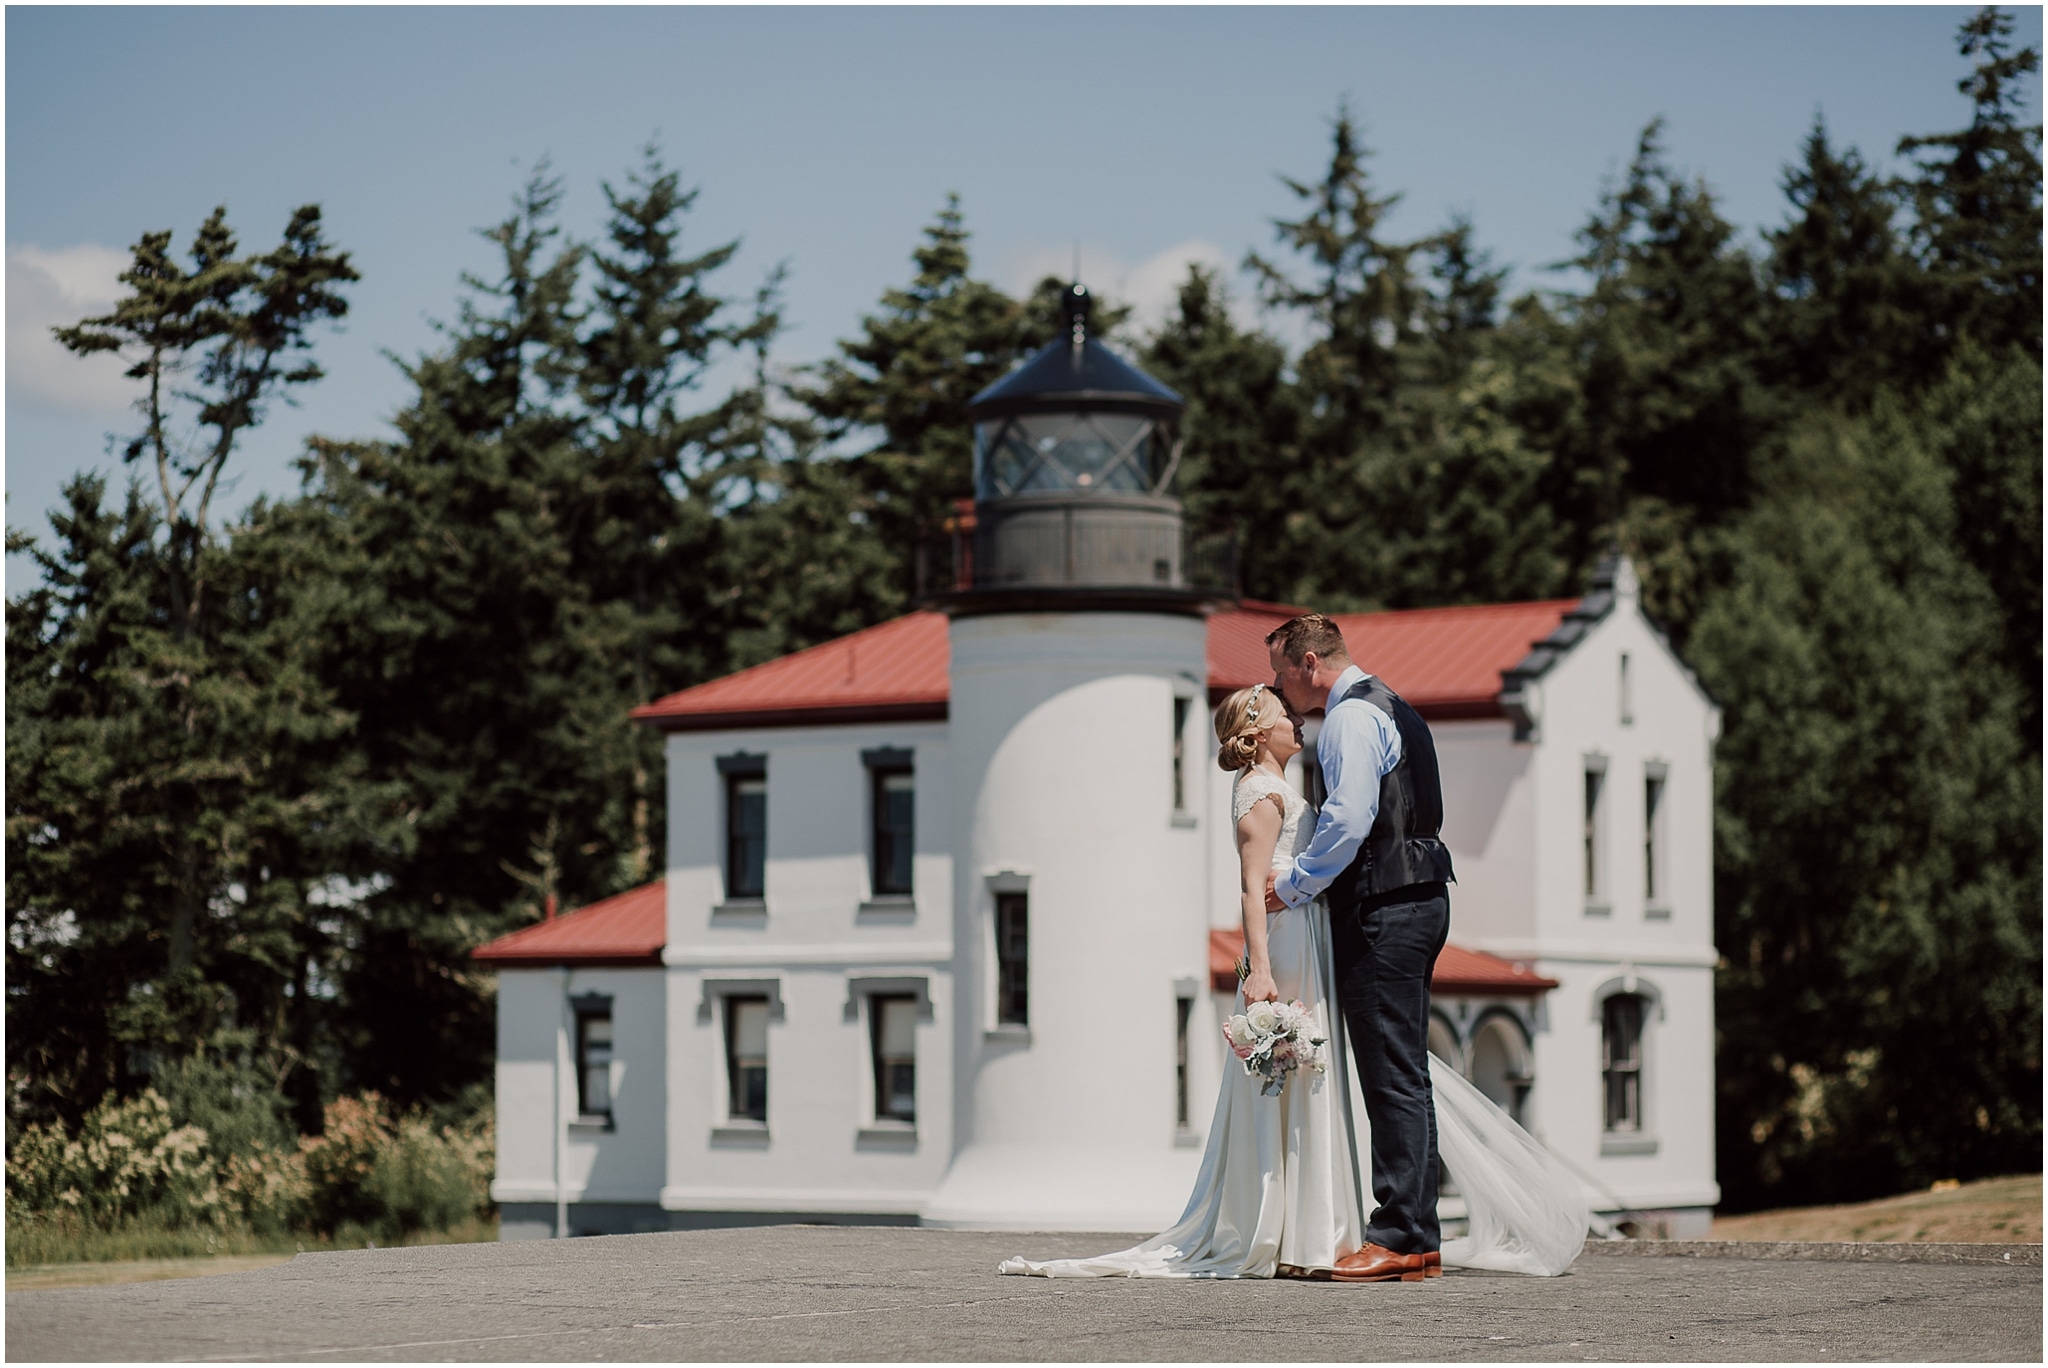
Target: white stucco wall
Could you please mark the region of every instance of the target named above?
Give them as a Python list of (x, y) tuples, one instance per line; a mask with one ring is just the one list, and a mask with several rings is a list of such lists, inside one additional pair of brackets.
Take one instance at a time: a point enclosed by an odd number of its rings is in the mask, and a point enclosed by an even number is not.
[[(498, 1202), (555, 1202), (555, 1118), (565, 1118), (561, 1157), (563, 1190), (571, 1203), (654, 1203), (664, 1175), (667, 1078), (665, 1069), (667, 1013), (662, 971), (655, 968), (503, 968), (499, 970), (496, 1084), (497, 1162), (491, 1197)], [(571, 997), (596, 993), (612, 998), (613, 1060), (611, 1067), (613, 1130), (578, 1124)]]
[[(1560, 982), (1544, 1003), (1545, 1027), (1536, 1040), (1537, 1083), (1531, 1099), (1532, 1125), (1561, 1155), (1594, 1179), (1597, 1206), (1709, 1206), (1718, 1200), (1713, 1158), (1713, 1122), (1712, 745), (1719, 725), (1715, 710), (1638, 609), (1632, 574), (1625, 576), (1614, 607), (1543, 676), (1537, 687), (1538, 728), (1530, 769), (1534, 930), (1475, 936), (1468, 943), (1504, 957), (1533, 960), (1538, 971)], [(1601, 984), (1633, 974), (1663, 995), (1645, 1028), (1645, 1136), (1656, 1141), (1653, 1152), (1618, 1154), (1603, 1142), (1599, 1023), (1592, 995)], [(1664, 769), (1661, 898), (1646, 899), (1643, 844), (1646, 775), (1653, 764)], [(1607, 768), (1601, 806), (1600, 890), (1590, 899), (1585, 886), (1584, 785), (1589, 757)], [(1628, 656), (1628, 706), (1624, 720), (1621, 656)]]
[[(675, 734), (669, 740), (669, 937), (665, 958), (671, 1049), (666, 1175), (659, 1199), (669, 1210), (912, 1215), (944, 1171), (952, 1149), (953, 1069), (952, 794), (946, 723), (929, 722)], [(862, 978), (923, 980), (932, 1016), (917, 1027), (917, 1120), (913, 1132), (876, 1125), (865, 1000), (846, 1018), (851, 985)], [(764, 912), (734, 915), (716, 910), (723, 901), (724, 789), (716, 758), (741, 752), (766, 756), (767, 829)], [(916, 786), (913, 894), (908, 904), (879, 905), (870, 889), (870, 779), (861, 752), (881, 748), (912, 750)], [(731, 1121), (726, 1093), (724, 1025), (715, 986), (733, 981), (774, 982), (783, 1011), (768, 1027), (768, 1127), (758, 1135)]]
[(1514, 741), (1512, 726), (1503, 719), (1438, 721), (1429, 724), (1437, 753), (1445, 805), (1444, 841), (1451, 851), (1457, 881), (1452, 890), (1451, 939), (1469, 947), (1483, 940), (1529, 936), (1535, 929), (1532, 746)]
[[(1175, 1126), (1175, 1001), (1178, 984), (1192, 988), (1198, 1034), (1205, 1010), (1212, 865), (1208, 844), (1221, 839), (1196, 773), (1206, 748), (1190, 739), (1187, 752), (1188, 807), (1177, 814), (1172, 799), (1173, 700), (1177, 692), (1191, 700), (1186, 724), (1192, 739), (1206, 719), (1206, 629), (1202, 620), (1158, 614), (1079, 613), (974, 616), (952, 622), (951, 748), (956, 790), (956, 937), (961, 949), (956, 1047), (960, 1057), (959, 1156), (924, 1212), (930, 1223), (1082, 1228), (1161, 1228), (1179, 1215), (1200, 1158)], [(994, 875), (1029, 881), (1031, 1012), (1028, 1032), (1001, 1029), (995, 1013)], [(1194, 1134), (1205, 1129), (1214, 1096), (1213, 1050), (1192, 1037)]]

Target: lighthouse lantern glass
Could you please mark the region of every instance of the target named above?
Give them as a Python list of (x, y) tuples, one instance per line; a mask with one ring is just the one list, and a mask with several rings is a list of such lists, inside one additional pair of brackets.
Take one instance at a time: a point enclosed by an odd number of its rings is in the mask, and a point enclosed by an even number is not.
[(977, 498), (984, 500), (1041, 494), (1155, 494), (1164, 474), (1160, 435), (1156, 421), (1143, 415), (1105, 411), (1066, 411), (1010, 416), (976, 425)]

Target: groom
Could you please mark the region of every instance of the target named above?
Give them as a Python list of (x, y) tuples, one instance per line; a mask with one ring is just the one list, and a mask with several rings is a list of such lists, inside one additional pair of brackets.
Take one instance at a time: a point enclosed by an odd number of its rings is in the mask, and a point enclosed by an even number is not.
[(1432, 970), (1448, 934), (1451, 859), (1439, 837), (1444, 805), (1430, 730), (1415, 710), (1378, 679), (1352, 664), (1337, 625), (1318, 613), (1289, 620), (1266, 637), (1277, 687), (1296, 713), (1324, 712), (1316, 750), (1327, 794), (1311, 843), (1289, 868), (1268, 879), (1268, 909), (1299, 905), (1327, 890), (1338, 988), (1370, 1122), (1374, 1209), (1362, 1248), (1338, 1263), (1334, 1276), (1339, 1281), (1410, 1281), (1441, 1274), (1436, 1121), (1426, 1053)]

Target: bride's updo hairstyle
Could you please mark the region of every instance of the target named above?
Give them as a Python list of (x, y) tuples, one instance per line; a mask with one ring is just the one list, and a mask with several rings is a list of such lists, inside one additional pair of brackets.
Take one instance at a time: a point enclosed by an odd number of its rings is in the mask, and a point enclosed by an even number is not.
[(1237, 772), (1250, 767), (1256, 759), (1259, 734), (1275, 725), (1284, 713), (1284, 708), (1270, 686), (1260, 684), (1236, 691), (1225, 697), (1214, 712), (1214, 727), (1219, 744), (1218, 765), (1226, 772)]

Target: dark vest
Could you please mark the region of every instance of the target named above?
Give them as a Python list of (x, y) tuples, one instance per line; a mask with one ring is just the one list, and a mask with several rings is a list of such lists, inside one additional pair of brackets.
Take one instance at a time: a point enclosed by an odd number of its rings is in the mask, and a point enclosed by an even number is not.
[(1431, 733), (1420, 715), (1378, 678), (1369, 676), (1345, 692), (1340, 702), (1362, 698), (1391, 717), (1402, 741), (1402, 759), (1382, 778), (1376, 819), (1352, 864), (1335, 881), (1330, 891), (1332, 908), (1340, 908), (1411, 885), (1454, 881), (1451, 856), (1439, 838), (1444, 813), (1439, 770)]

